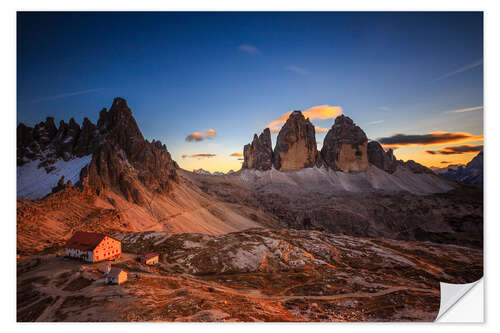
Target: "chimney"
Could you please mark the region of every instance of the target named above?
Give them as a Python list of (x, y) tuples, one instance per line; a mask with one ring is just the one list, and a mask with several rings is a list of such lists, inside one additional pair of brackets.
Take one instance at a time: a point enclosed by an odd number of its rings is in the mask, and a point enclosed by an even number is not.
[(105, 270), (105, 275), (108, 275), (110, 271), (110, 264), (108, 263), (106, 263)]

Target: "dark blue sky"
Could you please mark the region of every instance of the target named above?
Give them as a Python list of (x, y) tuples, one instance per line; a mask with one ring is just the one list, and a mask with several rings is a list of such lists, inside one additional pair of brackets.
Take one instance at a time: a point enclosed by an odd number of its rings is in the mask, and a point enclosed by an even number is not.
[[(227, 155), (237, 152), (270, 122), (293, 109), (306, 109), (319, 105), (338, 106), (374, 139), (399, 133), (422, 134), (435, 131), (464, 132), (482, 135), (482, 111), (450, 113), (444, 111), (483, 106), (483, 13), (221, 13), (61, 13), (18, 13), (17, 59), (18, 121), (33, 125), (49, 115), (59, 120), (74, 117), (79, 123), (85, 116), (96, 122), (100, 108), (110, 107), (113, 97), (120, 96), (126, 98), (145, 137), (164, 141), (176, 160), (187, 168), (202, 167), (212, 170), (238, 168), (240, 161)], [(185, 142), (187, 134), (215, 129), (217, 136), (209, 141)], [(398, 148), (397, 157), (424, 158), (425, 147)], [(217, 154), (211, 160), (180, 157), (199, 153)], [(333, 120), (312, 120), (319, 127), (330, 128)], [(320, 147), (325, 133), (316, 133)]]

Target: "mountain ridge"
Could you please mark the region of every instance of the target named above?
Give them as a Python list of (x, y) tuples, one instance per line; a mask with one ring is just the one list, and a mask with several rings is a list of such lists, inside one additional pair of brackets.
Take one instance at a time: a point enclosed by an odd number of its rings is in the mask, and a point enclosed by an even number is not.
[(334, 123), (325, 136), (322, 148), (318, 152), (314, 127), (308, 118), (304, 117), (301, 111), (297, 110), (292, 112), (287, 120), (278, 133), (277, 141), (274, 150), (272, 148), (269, 128), (265, 128), (261, 135), (254, 134), (253, 142), (244, 146), (244, 161), (241, 169), (253, 169), (264, 171), (274, 168), (280, 171), (293, 171), (315, 167), (325, 167), (336, 171), (349, 172), (367, 171), (371, 164), (388, 173), (394, 173), (399, 166), (409, 169), (414, 173), (422, 173), (433, 174), (432, 170), (412, 160), (404, 161), (396, 159), (392, 149), (385, 151), (378, 141), (368, 140), (364, 131), (345, 115), (341, 115), (335, 118)]
[[(337, 122), (337, 129), (341, 134), (332, 143), (340, 142), (339, 149), (357, 160), (358, 171), (348, 165), (352, 159), (344, 158), (325, 161), (316, 147), (308, 122), (299, 111), (294, 114), (278, 149), (272, 150), (269, 131), (254, 137), (254, 144), (245, 150), (263, 154), (247, 165), (257, 167), (261, 162), (265, 164), (265, 170), (246, 168), (230, 174), (211, 176), (181, 170), (171, 157), (165, 145), (158, 141), (145, 140), (125, 100), (117, 97), (109, 110), (101, 110), (97, 124), (85, 119), (81, 127), (73, 120), (56, 126), (51, 118), (31, 128), (21, 123), (18, 127), (18, 194), (25, 194), (34, 189), (38, 191), (30, 198), (17, 198), (18, 249), (22, 252), (38, 251), (59, 246), (76, 230), (93, 231), (108, 231), (114, 233), (149, 231), (163, 231), (168, 234), (197, 233), (216, 235), (258, 227), (311, 229), (360, 235), (409, 239), (423, 239), (430, 237), (440, 242), (455, 242), (462, 239), (462, 231), (456, 232), (447, 220), (450, 214), (459, 219), (467, 210), (475, 212), (463, 228), (476, 234), (480, 231), (476, 221), (481, 213), (474, 202), (462, 210), (452, 212), (447, 209), (434, 216), (426, 215), (440, 194), (455, 189), (455, 185), (431, 173), (416, 163), (395, 161), (392, 151), (386, 152), (382, 149), (371, 149), (360, 129), (346, 117)], [(418, 232), (394, 234), (390, 226), (397, 220), (404, 220), (403, 226), (411, 225), (411, 221), (426, 222), (435, 219), (436, 226), (445, 236), (435, 235), (434, 229), (421, 226)], [(277, 151), (285, 161), (293, 151), (305, 153), (287, 165), (298, 170), (278, 171), (271, 158)], [(441, 200), (446, 207), (463, 196), (457, 187), (458, 194), (452, 194)], [(407, 203), (418, 202), (417, 207), (399, 207), (402, 196), (408, 196)], [(381, 219), (381, 212), (388, 212), (395, 216)], [(480, 242), (475, 235), (471, 242), (475, 247)], [(338, 127), (339, 123), (348, 123), (347, 130)], [(361, 156), (356, 155), (356, 143), (360, 146)], [(376, 156), (381, 162), (378, 166), (373, 162)], [(417, 218), (413, 209), (422, 210)], [(35, 187), (39, 183), (44, 186), (43, 191)], [(388, 202), (380, 207), (381, 197)], [(329, 165), (340, 161), (339, 167)], [(294, 134), (293, 128), (303, 128)]]

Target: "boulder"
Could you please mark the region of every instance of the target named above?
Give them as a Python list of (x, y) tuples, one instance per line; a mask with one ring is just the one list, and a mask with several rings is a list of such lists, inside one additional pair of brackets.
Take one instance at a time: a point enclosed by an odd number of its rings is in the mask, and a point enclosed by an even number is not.
[(321, 152), (321, 156), (327, 167), (346, 172), (367, 170), (369, 166), (367, 148), (368, 141), (366, 135), (360, 127), (358, 126), (348, 117), (341, 115), (335, 119), (335, 123), (325, 137)]
[(318, 155), (314, 127), (310, 121), (304, 117), (301, 111), (293, 111), (278, 134), (276, 146), (274, 150), (274, 166), (277, 170), (286, 171), (297, 170), (315, 166), (317, 161)]

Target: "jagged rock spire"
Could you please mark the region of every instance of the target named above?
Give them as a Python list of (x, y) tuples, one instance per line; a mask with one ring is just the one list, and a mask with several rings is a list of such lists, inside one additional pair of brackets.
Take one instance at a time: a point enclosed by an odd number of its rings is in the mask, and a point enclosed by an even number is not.
[(244, 160), (242, 168), (249, 169), (268, 170), (272, 168), (273, 158), (273, 154), (270, 131), (268, 127), (260, 134), (259, 138), (255, 133), (252, 143), (244, 146)]
[(274, 167), (279, 170), (284, 171), (296, 170), (315, 166), (317, 159), (317, 148), (316, 144), (315, 131), (314, 127), (310, 121), (304, 117), (301, 111), (293, 111), (281, 129), (278, 135), (276, 146), (274, 150)]

